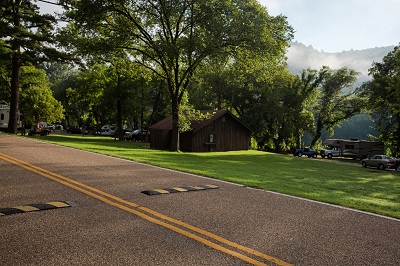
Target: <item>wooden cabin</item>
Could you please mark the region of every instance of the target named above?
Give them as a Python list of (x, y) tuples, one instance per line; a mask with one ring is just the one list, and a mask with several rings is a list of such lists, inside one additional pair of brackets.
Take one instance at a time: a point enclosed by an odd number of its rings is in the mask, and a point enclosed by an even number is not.
[[(192, 122), (191, 126), (191, 130), (180, 134), (180, 150), (190, 152), (224, 151), (244, 150), (248, 150), (252, 131), (230, 112), (226, 110), (202, 110), (202, 114), (209, 114), (212, 116), (201, 121)], [(171, 147), (172, 131), (172, 115), (149, 127), (150, 133), (150, 147), (156, 149), (167, 150)]]

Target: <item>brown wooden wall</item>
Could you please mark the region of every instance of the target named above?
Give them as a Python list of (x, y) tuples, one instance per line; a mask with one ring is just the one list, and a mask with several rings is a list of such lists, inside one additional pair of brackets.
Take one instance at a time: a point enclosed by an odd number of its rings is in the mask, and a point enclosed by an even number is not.
[(150, 148), (162, 150), (169, 150), (171, 146), (171, 130), (151, 130), (150, 139)]
[[(224, 115), (202, 128), (195, 132), (192, 131), (181, 134), (181, 151), (188, 151), (201, 152), (208, 151), (221, 151), (242, 150), (246, 150), (249, 148), (250, 134), (249, 130), (229, 115)], [(213, 135), (213, 142), (210, 141), (210, 135)]]

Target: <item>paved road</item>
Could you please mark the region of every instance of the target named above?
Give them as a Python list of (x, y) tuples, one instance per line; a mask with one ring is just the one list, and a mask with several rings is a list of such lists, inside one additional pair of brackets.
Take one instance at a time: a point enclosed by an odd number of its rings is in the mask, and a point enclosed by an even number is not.
[[(256, 190), (228, 183), (114, 158), (12, 136), (0, 133), (0, 208), (39, 203), (65, 201), (72, 203), (72, 207), (0, 216), (0, 265), (253, 265), (400, 265), (400, 221), (260, 190)], [(140, 191), (201, 185), (215, 184), (219, 189), (213, 189), (148, 196)]]

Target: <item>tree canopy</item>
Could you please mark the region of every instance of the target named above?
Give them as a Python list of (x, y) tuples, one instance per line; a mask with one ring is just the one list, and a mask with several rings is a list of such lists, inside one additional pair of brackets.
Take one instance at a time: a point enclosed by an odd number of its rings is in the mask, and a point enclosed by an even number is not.
[[(69, 23), (55, 36), (53, 28), (57, 21), (54, 16), (41, 14), (34, 0), (8, 0), (0, 3), (0, 100), (10, 104), (13, 117), (9, 123), (10, 131), (15, 133), (18, 108), (25, 112), (28, 120), (34, 122), (41, 120), (58, 121), (62, 118), (63, 104), (66, 116), (64, 123), (84, 125), (94, 127), (106, 124), (117, 124), (121, 130), (125, 126), (144, 129), (165, 115), (173, 113), (173, 126), (171, 150), (179, 150), (179, 133), (189, 129), (186, 116), (198, 117), (196, 110), (228, 109), (253, 130), (253, 136), (259, 148), (281, 152), (300, 145), (302, 136), (308, 131), (312, 136), (311, 145), (315, 145), (326, 131), (332, 136), (333, 129), (347, 119), (360, 112), (367, 105), (381, 135), (381, 139), (398, 151), (400, 146), (399, 111), (399, 46), (387, 55), (381, 63), (374, 63), (369, 72), (373, 79), (354, 92), (352, 87), (358, 74), (350, 68), (331, 69), (327, 66), (318, 70), (306, 69), (298, 76), (289, 73), (286, 64), (285, 53), (294, 32), (284, 16), (270, 16), (265, 8), (255, 0), (204, 1), (196, 0), (103, 0), (62, 0), (57, 2), (66, 9), (62, 17)], [(52, 59), (65, 58), (66, 54), (60, 51), (73, 52), (76, 61), (80, 61), (80, 68), (50, 63)], [(44, 77), (44, 72), (32, 66), (37, 65), (45, 69), (51, 81)], [(64, 50), (56, 50), (56, 41), (62, 41)]]
[(382, 62), (374, 62), (372, 66), (369, 70), (369, 74), (372, 78), (372, 80), (363, 84), (360, 90), (363, 96), (365, 96), (368, 101), (368, 107), (375, 122), (381, 138), (385, 143), (394, 148), (394, 152), (396, 156), (400, 155), (400, 46), (396, 46), (390, 53), (383, 58)]
[(353, 92), (344, 94), (344, 89), (352, 87), (356, 80), (358, 73), (354, 70), (345, 67), (335, 70), (333, 70), (326, 66), (324, 66), (319, 71), (315, 81), (317, 83), (319, 90), (318, 104), (314, 110), (315, 122), (315, 131), (313, 132), (313, 138), (311, 142), (311, 146), (314, 146), (320, 138), (322, 133), (322, 129), (326, 129), (333, 136), (333, 128), (345, 120), (361, 112), (364, 106), (364, 101)]
[(17, 133), (17, 124), (19, 96), (20, 76), (20, 67), (26, 65), (36, 65), (51, 58), (59, 58), (64, 54), (57, 50), (54, 46), (56, 40), (53, 35), (53, 28), (57, 21), (54, 16), (47, 14), (41, 14), (37, 5), (31, 0), (5, 0), (0, 2), (0, 35), (1, 55), (8, 58), (7, 64), (11, 72), (10, 91), (10, 110), (9, 133)]
[(42, 69), (38, 69), (32, 66), (22, 67), (21, 76), (21, 92), (20, 107), (24, 114), (25, 124), (32, 124), (45, 121), (51, 123), (59, 122), (63, 120), (64, 116), (64, 110), (60, 102), (53, 97), (53, 93), (50, 87), (50, 83), (45, 71)]
[(69, 31), (87, 38), (85, 47), (97, 49), (99, 43), (104, 51), (120, 49), (128, 53), (130, 58), (151, 70), (165, 81), (171, 100), (171, 109), (173, 116), (173, 128), (171, 150), (179, 150), (179, 116), (182, 99), (199, 65), (207, 58), (224, 53), (234, 54), (238, 49), (245, 49), (276, 62), (281, 61), (293, 32), (283, 16), (272, 17), (256, 0), (244, 1), (197, 0), (145, 1), (102, 1), (102, 5), (98, 5), (98, 1), (88, 0), (69, 1), (68, 10), (66, 14), (71, 20)]

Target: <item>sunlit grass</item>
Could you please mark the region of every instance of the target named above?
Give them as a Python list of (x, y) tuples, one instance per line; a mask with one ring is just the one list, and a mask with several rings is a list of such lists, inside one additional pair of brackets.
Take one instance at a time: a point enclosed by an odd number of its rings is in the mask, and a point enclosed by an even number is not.
[(111, 138), (103, 137), (83, 137), (79, 135), (56, 135), (52, 134), (48, 136), (35, 138), (58, 144), (99, 153), (177, 170), (188, 172), (241, 184), (251, 187), (274, 191), (362, 210), (398, 218), (400, 218), (400, 172), (392, 171), (383, 171), (333, 163), (306, 158), (299, 158), (291, 156), (251, 150), (247, 151), (218, 152), (206, 153), (191, 153), (162, 151), (150, 149), (148, 143), (141, 143), (126, 141), (115, 141)]

